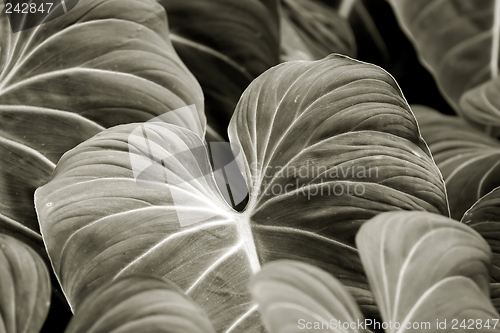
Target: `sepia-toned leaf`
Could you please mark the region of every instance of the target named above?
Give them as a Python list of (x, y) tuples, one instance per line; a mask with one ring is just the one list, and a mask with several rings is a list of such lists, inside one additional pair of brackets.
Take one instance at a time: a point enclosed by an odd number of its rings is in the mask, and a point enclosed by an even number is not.
[[(489, 267), (491, 252), (488, 245), (480, 235), (471, 228), (454, 220), (438, 215), (426, 212), (390, 212), (380, 214), (363, 225), (355, 238), (365, 270), (384, 322), (399, 323), (400, 328), (394, 327), (386, 330), (387, 332), (432, 330), (437, 332), (441, 330), (466, 332), (471, 319), (475, 324), (477, 319), (483, 322), (496, 320), (499, 316), (489, 299)], [(482, 326), (474, 327), (475, 331), (500, 331), (500, 329), (487, 328)], [(437, 322), (446, 322), (445, 327), (437, 328)], [(467, 325), (459, 327), (464, 319)]]
[[(67, 153), (61, 158), (50, 182), (36, 191), (35, 201), (42, 232), (55, 272), (71, 305), (77, 311), (85, 297), (102, 284), (122, 276), (140, 273), (154, 274), (170, 279), (202, 306), (218, 332), (262, 332), (262, 324), (247, 288), (248, 280), (264, 263), (281, 259), (293, 259), (316, 265), (338, 277), (362, 305), (361, 310), (372, 316), (373, 304), (354, 243), (354, 236), (363, 222), (383, 211), (402, 210), (420, 210), (449, 215), (444, 183), (427, 147), (421, 138), (415, 119), (395, 81), (381, 68), (338, 55), (312, 62), (289, 62), (270, 69), (252, 83), (241, 98), (229, 129), (233, 151), (249, 191), (249, 201), (244, 211), (239, 214), (228, 205), (216, 184), (217, 173), (212, 173), (207, 152), (200, 137), (183, 127), (162, 123), (128, 124), (105, 130)], [(228, 187), (235, 194), (241, 185), (229, 183)]]
[(42, 326), (48, 313), (50, 304), (51, 288), (49, 274), (44, 262), (36, 252), (28, 246), (12, 237), (4, 234), (0, 234), (0, 328), (0, 332), (5, 333), (38, 333)]
[(462, 219), (462, 222), (468, 225), (478, 232), (488, 243), (492, 251), (492, 260), (491, 277), (494, 282), (500, 282), (500, 214), (500, 188), (497, 188), (492, 191), (481, 198), (465, 213)]
[(4, 8), (4, 2), (0, 3), (0, 231), (26, 241), (38, 249), (40, 253), (44, 252), (33, 205), (33, 191), (48, 181), (55, 165), (63, 153), (107, 127), (123, 123), (147, 120), (174, 109), (193, 104), (197, 106), (199, 120), (180, 119), (179, 123), (202, 134), (194, 125), (206, 123), (203, 111), (203, 97), (200, 86), (178, 57), (169, 40), (168, 26), (164, 9), (154, 1), (118, 0), (88, 0), (80, 2), (65, 15), (31, 29), (12, 34)]
[(177, 286), (162, 278), (153, 276), (127, 276), (113, 281), (98, 288), (86, 298), (66, 329), (64, 333), (134, 333), (138, 332), (145, 333), (215, 333), (213, 327), (201, 308), (191, 300), (187, 298)]
[(498, 186), (500, 186), (500, 142), (473, 128), (460, 118), (453, 116), (445, 116), (436, 111), (424, 106), (417, 105), (412, 107), (419, 124), (420, 129), (425, 140), (429, 146), (435, 161), (442, 173), (446, 184), (450, 206), (451, 217), (455, 219), (460, 220), (467, 209), (471, 207), (475, 202)]
[(356, 56), (356, 42), (351, 28), (347, 20), (338, 14), (332, 7), (328, 6), (317, 0), (283, 0), (280, 19), (281, 25), (281, 57), (282, 61), (300, 60), (317, 60), (325, 57), (332, 53), (338, 53), (354, 57)]
[(364, 328), (364, 319), (355, 301), (344, 286), (336, 279), (327, 273), (316, 267), (308, 264), (292, 261), (281, 260), (263, 266), (262, 270), (253, 278), (250, 287), (253, 298), (258, 305), (269, 333), (290, 333), (301, 332), (307, 329), (317, 332), (367, 332), (363, 329), (343, 328), (340, 323), (357, 323), (362, 322)]
[(253, 79), (279, 62), (279, 39), (278, 0), (188, 0), (157, 0), (167, 11), (173, 44), (180, 57), (201, 84), (205, 97), (206, 114), (209, 125), (221, 135), (226, 136), (227, 127), (240, 96)]
[(424, 0), (420, 1), (406, 0), (391, 0), (390, 2), (403, 29), (414, 44), (419, 53), (422, 62), (434, 76), (443, 94), (455, 111), (462, 115), (471, 123), (479, 126), (484, 130), (495, 135), (499, 134), (500, 119), (499, 115), (500, 101), (496, 96), (498, 92), (498, 81), (500, 45), (500, 1), (496, 0), (465, 1), (453, 0)]

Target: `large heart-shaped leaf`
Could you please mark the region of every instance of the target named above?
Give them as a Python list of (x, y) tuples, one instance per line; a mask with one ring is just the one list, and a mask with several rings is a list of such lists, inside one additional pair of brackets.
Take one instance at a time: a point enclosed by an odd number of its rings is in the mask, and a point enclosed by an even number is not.
[(0, 234), (0, 332), (5, 333), (38, 333), (44, 322), (48, 312), (50, 304), (51, 287), (49, 274), (44, 262), (30, 247), (7, 235)]
[(340, 56), (332, 56), (319, 61), (286, 63), (269, 70), (252, 83), (241, 98), (229, 129), (237, 160), (249, 188), (249, 202), (243, 213), (237, 213), (228, 206), (218, 189), (200, 138), (195, 133), (177, 126), (159, 123), (119, 126), (102, 132), (64, 155), (61, 159), (50, 182), (36, 191), (35, 200), (41, 228), (53, 266), (71, 305), (77, 309), (86, 295), (103, 283), (120, 276), (142, 272), (164, 276), (178, 285), (200, 303), (218, 331), (261, 331), (261, 324), (246, 288), (249, 277), (260, 269), (262, 263), (278, 259), (293, 259), (314, 263), (339, 277), (363, 304), (368, 305), (367, 286), (354, 244), (355, 233), (364, 221), (383, 211), (400, 210), (425, 210), (448, 215), (444, 183), (427, 147), (420, 136), (416, 122), (395, 81), (380, 68)]
[(328, 6), (317, 0), (283, 0), (280, 18), (281, 26), (281, 57), (282, 61), (298, 60), (314, 60), (323, 58), (331, 53), (338, 53), (350, 56), (355, 57), (356, 53), (356, 44), (353, 32), (347, 20), (338, 14), (332, 7)]
[(490, 246), (493, 253), (492, 256), (492, 263), (491, 276), (494, 282), (500, 282), (500, 188), (497, 188), (492, 191), (481, 198), (465, 213), (462, 219), (462, 222), (470, 226), (483, 236)]
[[(336, 233), (334, 237), (352, 244), (356, 230), (362, 222), (382, 211), (398, 209), (431, 211), (448, 215), (446, 199), (440, 174), (430, 157), (430, 152), (421, 138), (416, 122), (395, 81), (381, 68), (337, 55), (316, 62), (294, 62), (275, 67), (253, 83), (242, 97), (229, 128), (231, 142), (241, 147), (242, 153), (237, 160), (249, 185), (251, 196), (248, 209), (254, 209), (253, 217), (277, 223), (281, 221), (288, 224), (291, 217), (310, 231), (330, 232), (321, 228), (317, 229), (312, 222), (322, 217), (328, 225), (333, 217), (336, 227), (343, 229), (343, 233)], [(347, 193), (347, 185), (363, 184), (365, 195), (337, 195), (332, 185), (343, 184)], [(309, 209), (311, 205), (318, 206), (324, 200), (338, 208), (318, 211)], [(424, 194), (423, 187), (432, 191)], [(285, 230), (273, 229), (279, 234)], [(375, 196), (380, 191), (385, 195)], [(288, 209), (275, 209), (280, 206)]]
[[(469, 1), (449, 0), (390, 0), (401, 25), (414, 44), (420, 55), (422, 62), (433, 74), (443, 94), (456, 111), (465, 116), (467, 120), (485, 127), (498, 126), (500, 122), (498, 112), (500, 105), (499, 100), (495, 97), (498, 93), (497, 83), (500, 48), (500, 1), (496, 0)], [(498, 135), (498, 127), (494, 132)]]
[[(260, 311), (269, 333), (288, 333), (301, 332), (305, 330), (319, 332), (365, 332), (365, 321), (354, 299), (340, 282), (327, 273), (316, 267), (308, 264), (291, 261), (277, 261), (273, 263), (264, 265), (263, 269), (253, 278), (250, 287), (253, 298), (259, 306)], [(342, 326), (343, 323), (348, 323), (348, 327)]]
[(138, 332), (145, 333), (215, 333), (213, 327), (201, 308), (189, 299), (172, 283), (161, 278), (153, 276), (128, 276), (114, 281), (99, 288), (89, 295), (71, 321), (64, 333), (134, 333)]
[(469, 208), (481, 197), (500, 185), (500, 142), (474, 129), (461, 119), (453, 116), (445, 116), (434, 110), (423, 106), (411, 106), (416, 116), (423, 136), (430, 148), (436, 163), (443, 175), (448, 192), (448, 197), (450, 204), (451, 217), (460, 220), (465, 212)]
[[(408, 328), (407, 323), (411, 323), (410, 330), (417, 331), (432, 329), (439, 332), (436, 323), (446, 321), (446, 329), (451, 332), (455, 323), (455, 330), (466, 332), (471, 319), (475, 326), (477, 320), (484, 322), (496, 319), (498, 315), (489, 299), (489, 267), (491, 252), (488, 245), (481, 236), (471, 228), (454, 220), (439, 215), (423, 212), (391, 212), (378, 215), (362, 226), (356, 237), (356, 243), (373, 292), (383, 318), (385, 322), (399, 323), (401, 327)], [(473, 327), (479, 331), (489, 331), (491, 328)], [(459, 327), (464, 319), (467, 328)], [(421, 327), (421, 323), (429, 323), (429, 326)], [(386, 331), (396, 332), (397, 328)], [(413, 327), (416, 322), (419, 327)], [(493, 330), (499, 332), (500, 328)]]
[(279, 39), (278, 0), (189, 0), (157, 0), (167, 10), (171, 32), (171, 38), (174, 46), (181, 58), (200, 83), (203, 89), (206, 100), (206, 112), (209, 124), (218, 132), (225, 135), (226, 129), (240, 96), (253, 79), (269, 68), (279, 63)]
[(122, 0), (90, 0), (81, 2), (68, 13), (48, 23), (15, 34), (11, 33), (3, 2), (0, 7), (0, 231), (13, 235), (44, 251), (33, 206), (33, 194), (35, 189), (48, 181), (55, 165), (63, 153), (107, 127), (122, 123), (147, 120), (163, 113), (187, 105), (196, 104), (201, 122), (187, 118), (178, 120), (185, 126), (202, 134), (204, 129), (197, 130), (196, 124), (205, 124), (203, 113), (203, 97), (199, 85), (177, 56), (168, 38), (168, 26), (164, 9), (154, 1)]

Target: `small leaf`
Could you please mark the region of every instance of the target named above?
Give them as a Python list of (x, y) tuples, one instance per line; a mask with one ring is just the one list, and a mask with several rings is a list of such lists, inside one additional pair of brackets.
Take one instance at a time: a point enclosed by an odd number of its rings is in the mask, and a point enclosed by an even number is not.
[(124, 278), (120, 278), (97, 289), (87, 297), (68, 325), (64, 333), (134, 333), (138, 332), (151, 333), (216, 333), (202, 309), (190, 299), (186, 297), (180, 289), (167, 280), (153, 276), (129, 276)]
[(51, 288), (49, 274), (44, 262), (30, 247), (7, 235), (0, 234), (0, 328), (0, 332), (5, 333), (38, 333), (44, 322), (50, 306)]
[(460, 118), (452, 116), (445, 116), (434, 110), (423, 106), (411, 106), (417, 118), (422, 135), (429, 146), (433, 155), (434, 160), (441, 171), (446, 184), (450, 206), (451, 217), (455, 219), (460, 220), (467, 209), (471, 207), (475, 202), (498, 186), (500, 186), (500, 142), (473, 128)]
[[(250, 286), (252, 297), (258, 305), (267, 329), (272, 333), (285, 333), (300, 332), (307, 328), (307, 322), (315, 332), (364, 332), (364, 330), (350, 329), (339, 327), (339, 322), (344, 323), (364, 323), (363, 317), (355, 301), (343, 285), (331, 275), (312, 265), (293, 261), (281, 260), (265, 265), (257, 275), (253, 277)], [(316, 323), (320, 329), (314, 327), (314, 323)]]
[[(485, 320), (499, 318), (489, 299), (489, 274), (488, 270), (491, 254), (488, 244), (473, 229), (446, 217), (425, 212), (391, 212), (380, 214), (365, 223), (356, 236), (356, 243), (372, 289), (383, 319), (387, 322), (399, 323), (402, 327), (406, 327), (406, 323), (429, 322), (433, 325), (438, 321), (447, 320), (447, 329), (451, 330), (451, 321), (456, 318), (459, 323), (464, 319)], [(459, 327), (459, 331), (468, 332)], [(396, 328), (387, 332), (395, 332)]]

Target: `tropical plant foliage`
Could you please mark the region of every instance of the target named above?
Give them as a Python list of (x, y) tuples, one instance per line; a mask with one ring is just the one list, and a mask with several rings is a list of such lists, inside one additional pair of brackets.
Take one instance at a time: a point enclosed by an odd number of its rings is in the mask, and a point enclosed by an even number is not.
[[(364, 320), (397, 322), (497, 319), (500, 306), (499, 254), (500, 116), (498, 69), (500, 37), (500, 0), (280, 0), (80, 0), (64, 14), (41, 25), (13, 33), (6, 4), (0, 2), (0, 333), (30, 332), (300, 332), (299, 322)], [(30, 13), (19, 13), (28, 25)]]
[(49, 274), (46, 265), (37, 253), (28, 246), (12, 237), (5, 235), (0, 235), (0, 288), (1, 292), (0, 301), (0, 328), (1, 332), (38, 332), (43, 325), (49, 309), (51, 288)]
[[(244, 213), (233, 212), (221, 196), (211, 176), (205, 170), (210, 167), (208, 159), (200, 159), (190, 153), (201, 141), (195, 133), (175, 125), (154, 123), (143, 125), (154, 133), (152, 150), (162, 150), (176, 158), (164, 160), (153, 181), (161, 182), (165, 172), (168, 179), (181, 179), (158, 191), (139, 188), (135, 181), (129, 154), (130, 136), (137, 124), (118, 126), (102, 132), (65, 154), (59, 162), (51, 181), (36, 191), (36, 205), (42, 232), (55, 272), (70, 303), (77, 310), (84, 297), (101, 284), (122, 275), (133, 273), (154, 273), (165, 277), (177, 284), (203, 306), (219, 331), (239, 323), (248, 331), (259, 330), (259, 322), (246, 290), (247, 280), (260, 269), (261, 263), (279, 259), (299, 259), (315, 263), (340, 277), (347, 284), (363, 293), (367, 286), (353, 242), (357, 230), (364, 221), (382, 211), (405, 209), (448, 214), (444, 184), (427, 148), (419, 136), (415, 120), (393, 79), (382, 69), (339, 56), (313, 62), (289, 62), (269, 70), (252, 83), (240, 100), (229, 129), (230, 141), (242, 148), (237, 160), (249, 187), (249, 201)], [(189, 211), (188, 221), (180, 221), (177, 210)], [(372, 175), (360, 174), (370, 166), (375, 170)], [(349, 187), (352, 194), (334, 195), (344, 189)], [(307, 164), (329, 166), (319, 171)], [(352, 96), (352, 90), (363, 90), (363, 94)], [(303, 178), (289, 170), (302, 170)], [(136, 151), (145, 150), (137, 142)], [(180, 270), (179, 266), (188, 265), (190, 269)], [(230, 289), (233, 297), (228, 297), (226, 289)], [(342, 76), (345, 80), (331, 80)]]
[[(489, 300), (488, 267), (491, 254), (488, 246), (481, 236), (465, 225), (439, 215), (419, 212), (392, 212), (380, 214), (365, 223), (355, 237), (359, 252), (383, 319), (388, 327), (383, 327), (387, 333), (401, 330), (438, 332), (442, 330), (467, 331), (472, 319), (474, 331), (500, 331), (500, 328), (493, 328), (498, 321), (498, 314)], [(253, 279), (251, 287), (253, 297), (259, 304), (267, 327), (270, 333), (303, 331), (305, 327), (320, 327), (322, 332), (365, 332), (375, 325), (364, 319), (352, 297), (337, 279), (317, 268), (308, 264), (291, 261), (277, 261), (266, 266)], [(459, 325), (465, 320), (465, 328)], [(425, 275), (417, 274), (425, 270)], [(486, 322), (489, 327), (483, 327)]]

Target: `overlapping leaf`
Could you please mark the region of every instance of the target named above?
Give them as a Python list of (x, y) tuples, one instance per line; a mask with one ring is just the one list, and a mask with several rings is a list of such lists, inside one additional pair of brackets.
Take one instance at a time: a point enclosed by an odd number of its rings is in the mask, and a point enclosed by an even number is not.
[(466, 92), (461, 99), (460, 104), (462, 116), (470, 123), (474, 125), (486, 133), (494, 136), (498, 138), (500, 134), (500, 101), (498, 97), (500, 90), (500, 81), (496, 78), (482, 84), (477, 87)]
[(130, 276), (116, 280), (101, 287), (89, 295), (71, 321), (64, 333), (134, 333), (138, 332), (151, 333), (215, 333), (214, 329), (201, 308), (185, 296), (175, 285), (161, 278), (152, 276)]
[(470, 226), (483, 236), (490, 246), (493, 253), (492, 256), (492, 263), (491, 276), (494, 282), (500, 282), (500, 188), (497, 188), (492, 191), (481, 198), (466, 212), (462, 219), (462, 221)]
[[(334, 274), (347, 285), (368, 313), (373, 305), (354, 243), (354, 235), (364, 221), (383, 211), (400, 210), (424, 210), (448, 215), (448, 210), (444, 185), (440, 174), (420, 136), (416, 122), (395, 81), (380, 68), (340, 56), (332, 56), (316, 62), (289, 62), (269, 70), (252, 83), (240, 100), (229, 129), (232, 144), (240, 147), (237, 159), (250, 191), (249, 203), (242, 213), (235, 212), (225, 202), (217, 187), (200, 140), (194, 133), (180, 127), (161, 123), (119, 126), (102, 132), (64, 155), (58, 165), (51, 181), (36, 192), (35, 201), (42, 232), (55, 270), (70, 303), (77, 311), (83, 299), (101, 284), (123, 275), (145, 272), (163, 276), (177, 284), (204, 308), (218, 332), (261, 332), (262, 325), (247, 289), (248, 278), (260, 269), (260, 264), (278, 259), (294, 259), (315, 264)], [(144, 180), (157, 185), (156, 190), (135, 181), (131, 159), (144, 170), (148, 165), (152, 171)], [(137, 126), (142, 126), (148, 140), (138, 134)], [(158, 160), (153, 156), (168, 156)]]
[[(385, 322), (399, 323), (401, 327), (408, 328), (407, 323), (411, 324), (410, 331), (422, 331), (422, 327), (413, 327), (413, 323), (422, 323), (429, 322), (432, 326), (423, 329), (441, 330), (436, 327), (436, 319), (440, 322), (446, 321), (446, 330), (452, 331), (453, 320), (459, 321), (454, 330), (466, 332), (468, 328), (458, 327), (464, 319), (468, 326), (471, 319), (476, 325), (476, 320), (490, 321), (491, 328), (473, 326), (476, 331), (500, 331), (498, 327), (494, 330), (492, 319), (497, 319), (498, 315), (489, 299), (489, 276), (488, 269), (491, 253), (487, 243), (472, 228), (445, 217), (424, 212), (391, 212), (378, 215), (361, 227), (356, 239), (361, 258), (382, 316)], [(395, 333), (398, 328), (386, 330)]]
[[(168, 38), (168, 26), (164, 9), (154, 1), (119, 0), (91, 0), (79, 2), (77, 6), (65, 15), (37, 27), (13, 34), (4, 10), (4, 2), (0, 4), (0, 209), (0, 231), (14, 235), (43, 251), (33, 205), (33, 191), (47, 182), (57, 161), (63, 153), (107, 127), (122, 123), (147, 120), (170, 110), (192, 104), (197, 106), (203, 127), (205, 123), (201, 88), (177, 56)], [(194, 130), (192, 119), (179, 119), (179, 123)]]
[(345, 18), (340, 16), (333, 8), (322, 3), (316, 0), (285, 0), (282, 4), (282, 8), (280, 17), (281, 27), (281, 57), (282, 61), (298, 60), (315, 60), (323, 58), (332, 53), (338, 53), (354, 57), (356, 56), (356, 44), (354, 35), (348, 22)]
[(451, 217), (460, 220), (465, 212), (480, 198), (500, 185), (500, 142), (476, 130), (459, 118), (451, 116), (445, 116), (429, 108), (422, 106), (411, 106), (416, 116), (423, 136), (430, 148), (436, 163), (442, 172), (448, 192), (448, 197), (450, 204)]
[[(425, 210), (448, 215), (447, 205), (440, 173), (431, 159), (429, 150), (421, 138), (415, 119), (396, 83), (386, 72), (375, 66), (359, 62), (343, 56), (335, 55), (316, 62), (294, 62), (275, 67), (253, 83), (242, 97), (229, 128), (231, 142), (241, 147), (242, 153), (237, 160), (250, 188), (250, 201), (247, 210), (254, 209), (252, 218), (280, 225), (295, 226), (353, 244), (354, 234), (361, 223), (381, 211), (402, 209), (409, 210)], [(283, 229), (275, 229), (272, 234), (288, 233)], [(358, 193), (364, 190), (364, 195), (353, 195), (356, 184)], [(265, 226), (259, 226), (263, 233), (271, 233), (271, 229), (264, 231)], [(341, 195), (340, 184), (345, 191)], [(328, 207), (321, 206), (320, 201)]]
[(499, 114), (500, 104), (498, 97), (498, 82), (500, 43), (500, 1), (496, 0), (468, 1), (446, 0), (425, 0), (421, 1), (405, 0), (390, 0), (401, 25), (416, 47), (424, 64), (431, 71), (448, 102), (471, 123), (480, 125), (489, 132), (493, 131), (496, 136), (499, 132), (500, 118)]
[[(498, 331), (498, 315), (489, 299), (488, 268), (491, 253), (487, 244), (474, 230), (461, 223), (439, 215), (425, 212), (389, 212), (380, 214), (365, 223), (357, 234), (356, 239), (360, 255), (383, 319), (382, 327), (386, 332), (419, 331), (427, 330), (432, 332), (447, 331)], [(322, 332), (355, 332), (369, 329), (370, 321), (363, 318), (348, 292), (335, 278), (313, 266), (296, 262), (280, 261), (267, 265), (252, 279), (252, 294), (259, 306), (270, 332), (299, 332), (306, 329)]]
[[(254, 248), (245, 217), (237, 215), (225, 202), (210, 172), (210, 165), (205, 152), (198, 149), (202, 143), (194, 133), (177, 126), (161, 123), (147, 123), (118, 126), (102, 132), (64, 155), (55, 171), (54, 180), (36, 191), (35, 198), (42, 231), (55, 272), (72, 307), (78, 311), (80, 303), (92, 291), (104, 283), (117, 277), (135, 273), (151, 273), (165, 277), (178, 285), (190, 295), (204, 308), (218, 332), (227, 329), (249, 310), (250, 298), (246, 290), (246, 282), (258, 263), (256, 256), (248, 250)], [(165, 160), (165, 167), (156, 161), (157, 168), (149, 173), (149, 183), (163, 185), (163, 189), (152, 189), (135, 181), (131, 162), (151, 166), (147, 147), (157, 156), (174, 155)], [(257, 330), (255, 313), (246, 320), (242, 317), (241, 329)], [(145, 127), (149, 136), (147, 142), (137, 135), (133, 135), (134, 129)]]
[(208, 122), (216, 131), (225, 135), (227, 126), (240, 96), (253, 79), (269, 68), (279, 63), (279, 39), (278, 0), (207, 0), (158, 0), (160, 4), (164, 6), (168, 14), (173, 45), (183, 61), (201, 84), (206, 98), (206, 111)]
[(30, 247), (7, 235), (0, 234), (0, 332), (5, 333), (38, 333), (43, 325), (49, 309), (51, 289), (49, 274), (44, 262)]
[[(305, 330), (319, 332), (365, 332), (364, 328), (358, 330), (358, 323), (362, 323), (361, 327), (365, 328), (363, 316), (353, 298), (340, 282), (327, 273), (309, 264), (291, 261), (278, 261), (266, 265), (253, 279), (250, 286), (253, 298), (259, 306), (259, 310), (262, 314), (267, 328), (270, 333), (286, 333), (301, 332)], [(343, 327), (341, 323), (356, 323), (352, 329)]]

